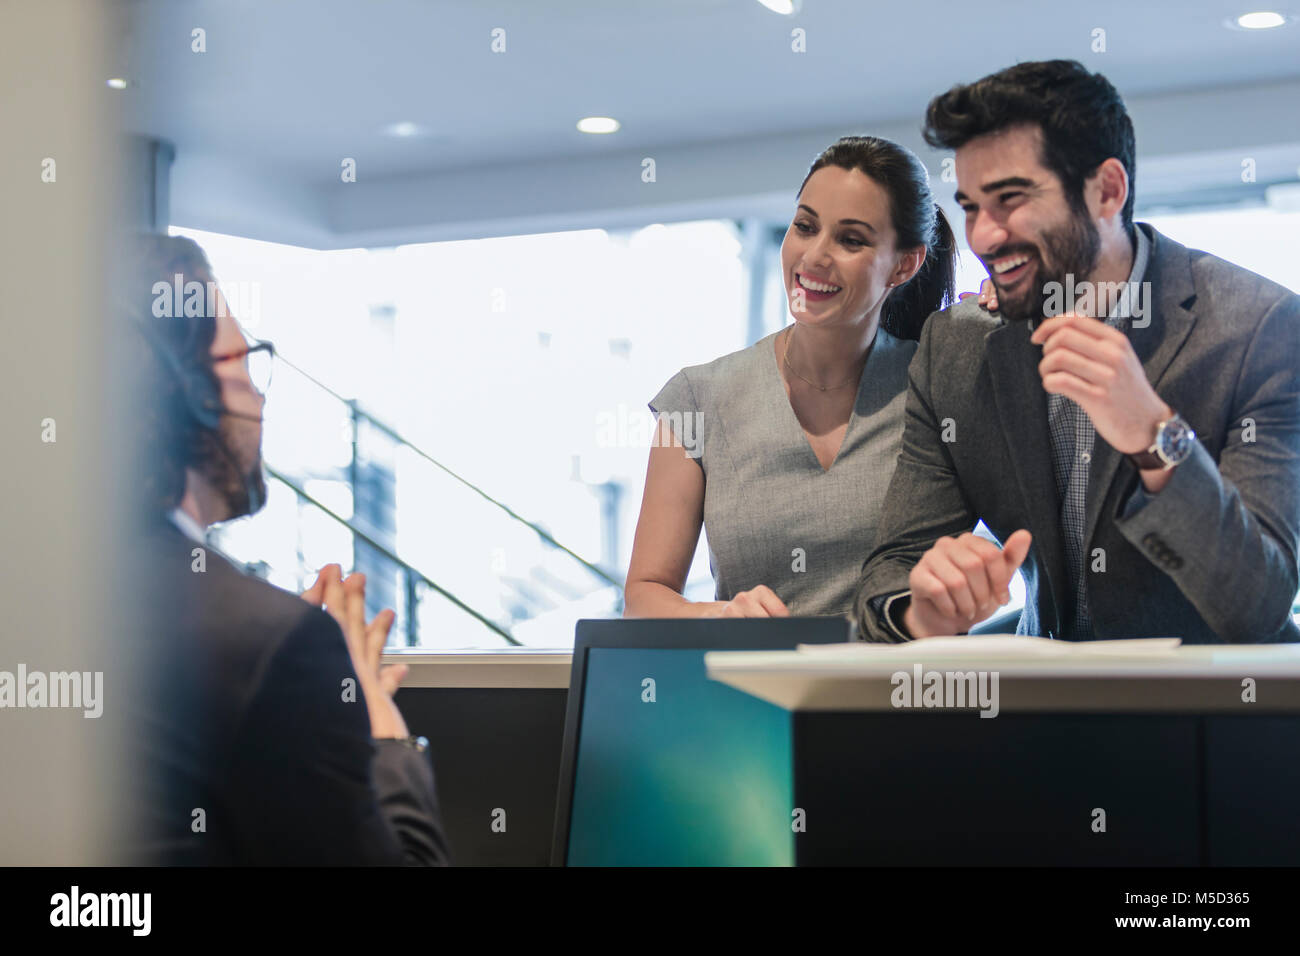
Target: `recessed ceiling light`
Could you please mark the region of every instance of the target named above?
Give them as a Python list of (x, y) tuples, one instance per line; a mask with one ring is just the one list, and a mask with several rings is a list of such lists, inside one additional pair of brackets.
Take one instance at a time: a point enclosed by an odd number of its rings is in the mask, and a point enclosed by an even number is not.
[(388, 135), (405, 138), (417, 135), (420, 131), (419, 126), (413, 122), (407, 121), (393, 123), (384, 129)]
[(801, 5), (801, 0), (758, 0), (764, 7), (776, 13), (783, 15), (792, 15), (799, 12)]
[(1292, 17), (1274, 11), (1260, 11), (1243, 14), (1225, 21), (1225, 25), (1232, 29), (1243, 30), (1263, 30), (1279, 27), (1287, 23)]
[(620, 129), (621, 125), (617, 120), (609, 117), (586, 117), (578, 121), (577, 128), (581, 132), (593, 134), (604, 134), (616, 132)]
[(109, 88), (116, 90), (123, 90), (127, 88), (129, 84), (126, 79), (118, 77), (107, 79), (106, 84)]

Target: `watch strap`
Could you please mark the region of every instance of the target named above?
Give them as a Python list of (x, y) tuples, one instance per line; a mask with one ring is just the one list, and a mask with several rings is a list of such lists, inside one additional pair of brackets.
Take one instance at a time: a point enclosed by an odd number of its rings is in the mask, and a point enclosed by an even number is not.
[(1165, 469), (1171, 466), (1155, 452), (1148, 450), (1143, 452), (1128, 455), (1129, 459), (1141, 470)]

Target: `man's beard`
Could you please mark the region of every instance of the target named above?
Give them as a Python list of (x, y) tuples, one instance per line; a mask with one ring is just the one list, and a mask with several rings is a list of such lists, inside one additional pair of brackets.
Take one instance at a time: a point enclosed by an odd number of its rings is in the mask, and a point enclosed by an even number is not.
[(228, 520), (256, 513), (265, 504), (266, 492), (260, 449), (254, 452), (252, 462), (245, 468), (240, 464), (237, 450), (240, 446), (238, 430), (242, 425), (230, 416), (223, 416), (216, 431), (203, 432), (202, 474), (226, 506), (228, 513), (222, 520)]
[[(1067, 274), (1073, 274), (1076, 284), (1087, 279), (1095, 268), (1100, 254), (1101, 240), (1097, 229), (1085, 210), (1072, 209), (1064, 224), (1040, 235), (1041, 249), (1032, 249), (1031, 254), (1037, 258), (1040, 267), (1034, 281), (1019, 298), (1008, 298), (1001, 289), (997, 289), (999, 311), (1009, 322), (1037, 321), (1047, 317), (1046, 308), (1050, 287), (1065, 288)], [(1009, 249), (988, 259), (1000, 258), (1017, 250)], [(1023, 251), (1030, 252), (1031, 247), (1025, 247)]]

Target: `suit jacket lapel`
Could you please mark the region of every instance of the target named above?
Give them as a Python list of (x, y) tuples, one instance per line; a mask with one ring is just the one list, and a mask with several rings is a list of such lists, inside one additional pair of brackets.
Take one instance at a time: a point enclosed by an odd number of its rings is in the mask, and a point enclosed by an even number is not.
[[(1190, 268), (1191, 258), (1187, 248), (1165, 237), (1149, 226), (1139, 224), (1137, 228), (1144, 229), (1152, 243), (1144, 282), (1150, 282), (1151, 295), (1140, 299), (1147, 311), (1143, 320), (1130, 320), (1129, 339), (1150, 383), (1159, 391), (1162, 378), (1194, 326), (1196, 319), (1190, 308), (1196, 296)], [(1094, 443), (1086, 502), (1084, 543), (1086, 548), (1091, 541), (1103, 507), (1124, 457), (1098, 435)], [(1139, 328), (1138, 321), (1147, 322)], [(1085, 551), (1085, 566), (1089, 558)]]
[(986, 336), (986, 353), (1000, 426), (1011, 448), (1011, 461), (1029, 520), (1027, 529), (1033, 536), (1033, 545), (1045, 570), (1056, 620), (1041, 622), (1054, 631), (1058, 629), (1062, 596), (1073, 592), (1066, 586), (1064, 555), (1059, 523), (1060, 505), (1052, 463), (1046, 397), (1037, 368), (1041, 356), (1040, 349), (1028, 340), (1031, 332), (1026, 323), (1004, 323)]

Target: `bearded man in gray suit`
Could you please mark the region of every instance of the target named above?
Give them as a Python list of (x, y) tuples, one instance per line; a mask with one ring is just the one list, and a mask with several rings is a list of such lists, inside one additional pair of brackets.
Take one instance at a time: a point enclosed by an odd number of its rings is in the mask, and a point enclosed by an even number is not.
[[(1189, 643), (1298, 641), (1291, 610), (1298, 585), (1297, 552), (1300, 517), (1300, 296), (1249, 271), (1178, 243), (1133, 218), (1135, 141), (1131, 120), (1112, 84), (1073, 61), (1023, 63), (938, 96), (928, 106), (925, 135), (931, 146), (952, 149), (969, 246), (990, 272), (1001, 317), (967, 300), (929, 318), (910, 368), (902, 452), (885, 501), (878, 547), (866, 559), (854, 606), (862, 636), (883, 642), (963, 633), (1009, 600), (1008, 581), (1020, 568), (1028, 590), (1017, 632), (1073, 640), (1174, 635)], [(970, 532), (981, 519), (1003, 547)]]

